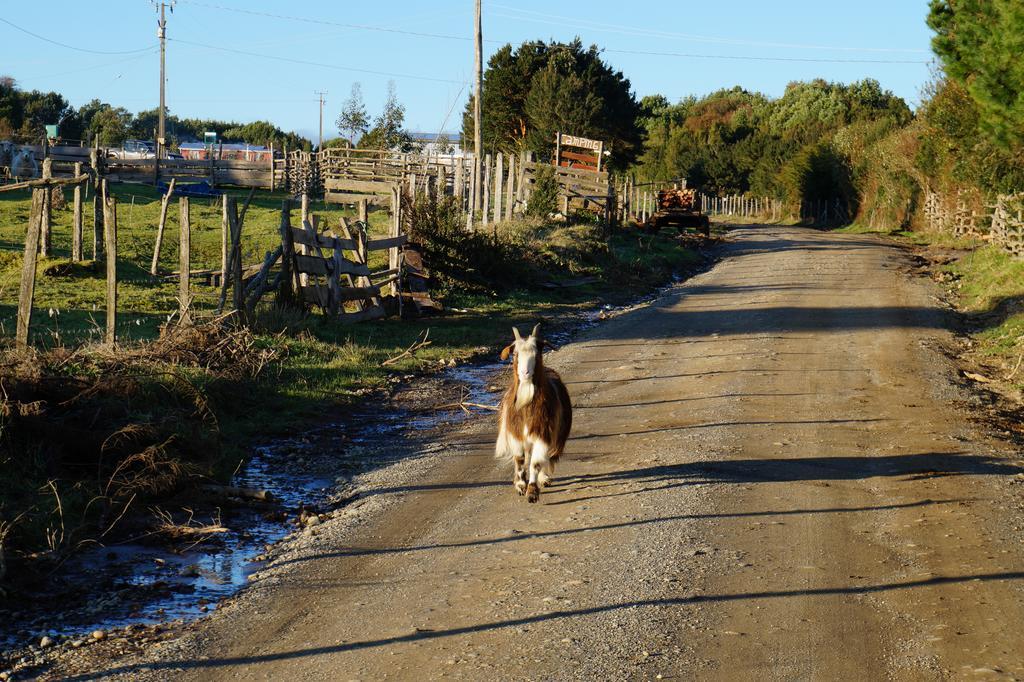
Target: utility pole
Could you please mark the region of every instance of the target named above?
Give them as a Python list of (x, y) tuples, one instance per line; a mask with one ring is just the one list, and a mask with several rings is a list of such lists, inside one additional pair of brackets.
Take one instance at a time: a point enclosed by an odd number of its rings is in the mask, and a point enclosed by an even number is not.
[(317, 91), (314, 93), (319, 95), (319, 138), (317, 150), (318, 151), (322, 150), (323, 138), (323, 108), (325, 101), (323, 96), (329, 93), (326, 91)]
[(482, 92), (482, 76), (483, 72), (482, 57), (482, 37), (481, 0), (476, 0), (475, 5), (475, 72), (474, 117), (474, 185), (473, 210), (477, 207), (481, 193), (482, 135), (482, 104), (481, 100)]
[(161, 158), (165, 142), (165, 60), (166, 26), (165, 8), (169, 6), (172, 13), (177, 0), (171, 0), (167, 2), (151, 0), (158, 9), (159, 15), (157, 36), (160, 42), (160, 76), (158, 122), (156, 153), (156, 159)]

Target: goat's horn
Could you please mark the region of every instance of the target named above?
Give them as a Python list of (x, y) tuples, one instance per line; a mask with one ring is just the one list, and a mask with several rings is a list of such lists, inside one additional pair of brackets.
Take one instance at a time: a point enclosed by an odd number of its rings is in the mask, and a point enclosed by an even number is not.
[(512, 327), (514, 336), (517, 341), (521, 341), (522, 339), (519, 331), (517, 327)]
[(540, 323), (537, 323), (534, 327), (531, 333), (531, 336), (536, 337), (534, 338), (538, 337), (538, 333), (541, 325)]

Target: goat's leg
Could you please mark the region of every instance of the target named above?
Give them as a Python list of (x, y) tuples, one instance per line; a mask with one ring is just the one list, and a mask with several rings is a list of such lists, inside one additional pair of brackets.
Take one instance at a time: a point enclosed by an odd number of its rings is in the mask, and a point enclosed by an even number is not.
[(544, 466), (538, 475), (538, 483), (541, 488), (545, 488), (551, 485), (554, 475), (554, 461), (547, 457), (544, 461)]
[(526, 462), (524, 444), (520, 441), (514, 439), (510, 439), (513, 452), (512, 452), (514, 467), (513, 484), (519, 495), (524, 495), (527, 489), (526, 472)]
[(551, 465), (548, 456), (548, 448), (547, 444), (541, 441), (534, 441), (530, 450), (529, 475), (529, 480), (526, 493), (528, 502), (535, 503), (539, 498), (539, 480), (545, 470)]

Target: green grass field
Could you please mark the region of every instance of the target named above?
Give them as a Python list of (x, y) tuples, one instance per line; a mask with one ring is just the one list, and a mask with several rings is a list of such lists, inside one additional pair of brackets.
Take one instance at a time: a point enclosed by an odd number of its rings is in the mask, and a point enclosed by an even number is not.
[[(34, 301), (36, 310), (32, 328), (33, 342), (44, 345), (57, 343), (76, 344), (98, 339), (105, 315), (105, 272), (103, 264), (92, 262), (92, 201), (84, 202), (85, 263), (70, 263), (72, 209), (53, 211), (52, 255), (38, 264)], [(155, 189), (146, 185), (117, 184), (110, 187), (118, 203), (118, 255), (119, 297), (118, 336), (125, 340), (142, 340), (155, 337), (161, 324), (177, 310), (177, 282), (149, 276), (161, 198)], [(31, 200), (27, 191), (0, 194), (0, 337), (11, 336), (15, 321), (21, 265)], [(266, 252), (279, 246), (280, 210), (285, 194), (262, 192), (255, 197), (248, 210), (243, 227), (243, 265), (261, 262)], [(219, 199), (192, 199), (190, 203), (191, 240), (191, 266), (193, 271), (221, 268), (221, 205)], [(171, 201), (159, 263), (159, 272), (168, 273), (178, 270), (179, 202)], [(218, 289), (193, 281), (194, 306), (198, 315), (211, 312), (217, 303)], [(312, 209), (326, 225), (336, 225), (341, 215), (351, 216), (353, 212), (314, 201)], [(386, 210), (370, 212), (370, 233), (385, 234), (387, 227)], [(383, 252), (374, 252), (370, 263), (383, 267), (386, 257)], [(241, 209), (246, 192), (228, 192), (237, 197)], [(299, 210), (294, 207), (292, 224), (298, 226)], [(65, 192), (70, 205), (71, 190)]]

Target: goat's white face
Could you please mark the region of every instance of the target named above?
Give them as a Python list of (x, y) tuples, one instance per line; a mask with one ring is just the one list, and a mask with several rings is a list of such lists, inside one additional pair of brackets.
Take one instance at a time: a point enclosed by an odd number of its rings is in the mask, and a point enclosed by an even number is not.
[(529, 381), (531, 380), (535, 369), (537, 356), (537, 345), (535, 337), (531, 336), (524, 340), (517, 340), (515, 346), (515, 350), (517, 365), (517, 373), (521, 382)]
[(522, 408), (533, 399), (534, 393), (533, 375), (536, 367), (537, 357), (539, 350), (539, 340), (537, 336), (538, 324), (529, 337), (523, 340), (517, 328), (513, 328), (515, 339), (514, 346), (515, 350), (516, 370), (518, 377), (519, 385), (516, 398), (516, 409)]

